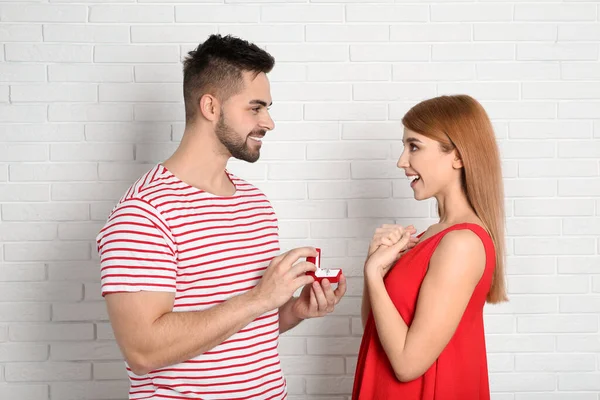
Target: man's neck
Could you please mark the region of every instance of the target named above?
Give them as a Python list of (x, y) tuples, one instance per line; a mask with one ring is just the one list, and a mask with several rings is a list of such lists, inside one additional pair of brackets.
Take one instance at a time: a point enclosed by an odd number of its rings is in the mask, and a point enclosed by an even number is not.
[(182, 181), (192, 186), (205, 191), (219, 195), (230, 195), (235, 192), (235, 188), (225, 172), (229, 156), (223, 153), (223, 149), (218, 144), (214, 142), (213, 135), (208, 132), (186, 128), (183, 137), (179, 146), (172, 156), (161, 164)]

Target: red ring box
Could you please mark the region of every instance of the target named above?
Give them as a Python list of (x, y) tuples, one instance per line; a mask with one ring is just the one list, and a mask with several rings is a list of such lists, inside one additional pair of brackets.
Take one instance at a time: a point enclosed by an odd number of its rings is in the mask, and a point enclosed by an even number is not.
[(321, 248), (316, 248), (318, 255), (315, 257), (307, 257), (305, 261), (315, 264), (317, 268), (316, 272), (309, 271), (305, 274), (312, 276), (316, 281), (320, 282), (324, 279), (328, 279), (330, 283), (338, 283), (341, 275), (341, 269), (320, 269), (321, 253)]

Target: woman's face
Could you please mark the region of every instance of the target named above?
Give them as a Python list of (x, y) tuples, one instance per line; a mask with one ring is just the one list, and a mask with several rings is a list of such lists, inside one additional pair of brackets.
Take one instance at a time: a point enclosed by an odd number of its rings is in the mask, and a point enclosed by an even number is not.
[(414, 198), (417, 200), (424, 200), (438, 195), (457, 182), (460, 178), (460, 169), (463, 165), (457, 158), (456, 149), (448, 153), (444, 153), (439, 142), (405, 128), (403, 138), (404, 149), (398, 161), (397, 166), (405, 171), (406, 175), (410, 180), (410, 185), (414, 192)]

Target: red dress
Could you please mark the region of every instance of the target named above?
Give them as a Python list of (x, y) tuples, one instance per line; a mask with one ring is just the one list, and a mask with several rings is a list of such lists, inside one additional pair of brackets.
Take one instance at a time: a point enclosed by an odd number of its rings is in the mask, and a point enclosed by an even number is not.
[(368, 317), (360, 348), (356, 370), (352, 400), (490, 400), (483, 316), (483, 308), (490, 288), (495, 267), (495, 251), (492, 239), (484, 229), (477, 224), (461, 223), (450, 227), (420, 242), (402, 257), (384, 279), (386, 289), (402, 318), (409, 327), (414, 317), (420, 288), (428, 268), (431, 256), (444, 235), (453, 230), (468, 229), (477, 234), (483, 242), (487, 259), (484, 272), (472, 295), (454, 335), (434, 363), (423, 375), (412, 381), (405, 383), (398, 381), (378, 337), (372, 313)]

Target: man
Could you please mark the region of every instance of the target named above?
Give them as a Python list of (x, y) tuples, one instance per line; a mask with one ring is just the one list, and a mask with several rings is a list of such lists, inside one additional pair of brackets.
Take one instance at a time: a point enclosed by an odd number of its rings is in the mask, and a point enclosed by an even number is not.
[[(102, 293), (106, 300), (110, 319), (119, 346), (124, 355), (131, 382), (130, 399), (284, 399), (287, 393), (277, 350), (279, 334), (292, 328), (304, 319), (323, 316), (332, 311), (346, 291), (346, 280), (342, 277), (335, 292), (326, 280), (320, 284), (305, 273), (317, 268), (303, 259), (317, 254), (315, 248), (298, 248), (280, 255), (277, 220), (269, 201), (258, 189), (227, 171), (226, 165), (230, 156), (253, 163), (258, 160), (263, 137), (275, 127), (267, 109), (271, 103), (270, 86), (266, 75), (274, 67), (274, 59), (267, 52), (248, 42), (228, 36), (212, 35), (184, 60), (184, 97), (186, 113), (186, 127), (180, 146), (168, 160), (157, 165), (130, 188), (113, 211), (97, 239), (101, 262)], [(297, 298), (292, 295), (302, 287), (301, 295)]]

